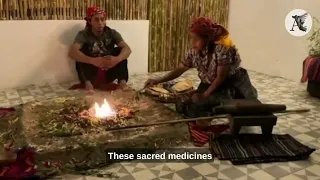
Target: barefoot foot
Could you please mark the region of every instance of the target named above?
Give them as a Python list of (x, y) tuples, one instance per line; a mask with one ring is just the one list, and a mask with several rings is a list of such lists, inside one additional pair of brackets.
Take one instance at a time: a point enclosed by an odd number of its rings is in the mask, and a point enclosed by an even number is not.
[(86, 93), (90, 95), (93, 95), (95, 92), (93, 89), (91, 90), (86, 90)]
[(94, 89), (94, 88), (91, 82), (89, 81), (87, 81), (85, 85), (87, 93), (89, 94), (93, 94), (95, 92)]
[(120, 88), (124, 91), (130, 91), (131, 89), (127, 84), (127, 82), (123, 80), (122, 79), (119, 83)]

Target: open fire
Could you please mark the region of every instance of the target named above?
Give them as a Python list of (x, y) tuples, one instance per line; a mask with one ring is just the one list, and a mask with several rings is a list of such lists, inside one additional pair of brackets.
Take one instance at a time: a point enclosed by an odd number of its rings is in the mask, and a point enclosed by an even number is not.
[(68, 137), (81, 135), (91, 133), (95, 133), (99, 134), (104, 128), (112, 128), (126, 125), (135, 120), (135, 116), (134, 106), (125, 101), (112, 100), (107, 97), (101, 99), (95, 98), (87, 98), (72, 97), (68, 98), (58, 98), (44, 101), (47, 103), (40, 102), (34, 103), (31, 109), (33, 114), (39, 114), (38, 118), (42, 120), (38, 130), (39, 137)]
[(94, 106), (94, 116), (97, 118), (104, 119), (112, 116), (116, 116), (117, 114), (118, 113), (114, 111), (106, 100), (107, 99), (104, 99), (103, 103), (100, 107), (97, 101)]
[(95, 102), (93, 106), (87, 110), (84, 110), (79, 113), (81, 114), (79, 114), (81, 118), (86, 119), (92, 123), (99, 124), (103, 124), (107, 123), (117, 122), (122, 120), (131, 118), (133, 114), (133, 110), (128, 107), (121, 105), (114, 106), (108, 103), (106, 99), (104, 99), (102, 105), (97, 102)]

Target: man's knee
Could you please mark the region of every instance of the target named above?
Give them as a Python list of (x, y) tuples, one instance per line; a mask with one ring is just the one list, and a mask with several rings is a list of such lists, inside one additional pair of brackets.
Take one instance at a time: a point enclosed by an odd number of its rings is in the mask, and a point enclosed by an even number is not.
[(97, 70), (98, 69), (94, 66), (93, 65), (84, 63), (76, 62), (76, 69), (78, 76), (78, 77), (81, 82), (83, 82), (87, 80), (91, 80), (95, 77)]
[[(117, 64), (117, 67), (122, 68), (127, 68), (128, 64), (128, 60), (126, 59), (124, 60), (123, 60)], [(119, 47), (115, 47), (112, 53), (112, 56), (117, 56), (121, 53), (121, 49), (123, 49)]]
[(124, 60), (122, 60), (119, 64), (123, 66), (127, 66), (128, 64), (128, 60), (126, 59)]
[(128, 60), (126, 59), (124, 60), (123, 60), (116, 65), (116, 69), (120, 70), (121, 71), (128, 71)]

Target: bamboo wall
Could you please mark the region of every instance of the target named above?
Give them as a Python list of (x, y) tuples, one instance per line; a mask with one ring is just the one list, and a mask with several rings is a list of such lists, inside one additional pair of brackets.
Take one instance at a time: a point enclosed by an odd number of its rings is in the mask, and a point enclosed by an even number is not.
[(194, 17), (203, 16), (211, 17), (218, 23), (226, 26), (228, 18), (228, 0), (0, 0), (0, 20), (62, 20), (83, 19), (86, 15), (86, 7), (95, 5), (99, 6), (106, 10), (108, 14), (108, 19), (117, 20), (149, 20), (150, 24), (149, 43), (149, 72), (169, 70), (176, 66), (183, 57), (189, 45), (188, 32), (189, 23)]

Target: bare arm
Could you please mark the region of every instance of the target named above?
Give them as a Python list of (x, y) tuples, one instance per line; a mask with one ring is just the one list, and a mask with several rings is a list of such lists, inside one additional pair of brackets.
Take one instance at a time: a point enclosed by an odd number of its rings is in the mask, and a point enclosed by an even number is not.
[(217, 53), (216, 52), (217, 58), (217, 75), (216, 77), (211, 84), (204, 94), (205, 97), (209, 96), (209, 95), (217, 89), (225, 80), (230, 70), (230, 66), (237, 62), (233, 62), (235, 53), (235, 49), (228, 48), (221, 45), (216, 47)]
[(120, 53), (117, 57), (117, 58), (119, 61), (119, 62), (128, 58), (129, 57), (131, 53), (131, 49), (126, 42), (125, 42), (120, 33), (113, 29), (112, 30), (112, 37), (115, 42), (117, 46), (121, 48), (121, 52)]
[(157, 80), (159, 84), (160, 83), (170, 81), (175, 79), (179, 77), (185, 72), (189, 69), (189, 68), (181, 63), (180, 63), (178, 67)]
[(130, 55), (131, 53), (131, 49), (125, 41), (121, 41), (116, 45), (121, 48), (121, 52), (120, 53), (117, 57), (119, 58), (119, 62), (120, 61), (127, 59)]
[(227, 76), (228, 72), (229, 72), (230, 66), (226, 65), (222, 66), (218, 66), (217, 71), (217, 76), (206, 91), (205, 90), (204, 96), (207, 97), (219, 87), (223, 82)]
[(74, 59), (74, 60), (79, 62), (86, 63), (90, 64), (91, 62), (91, 57), (85, 55), (80, 51), (81, 47), (81, 44), (77, 43), (73, 43), (75, 44), (72, 44), (69, 50), (68, 56), (72, 59)]
[(89, 57), (82, 53), (80, 50), (86, 41), (86, 37), (84, 32), (82, 31), (80, 31), (76, 36), (74, 41), (69, 50), (68, 56), (76, 61), (84, 63), (91, 63), (91, 57)]

